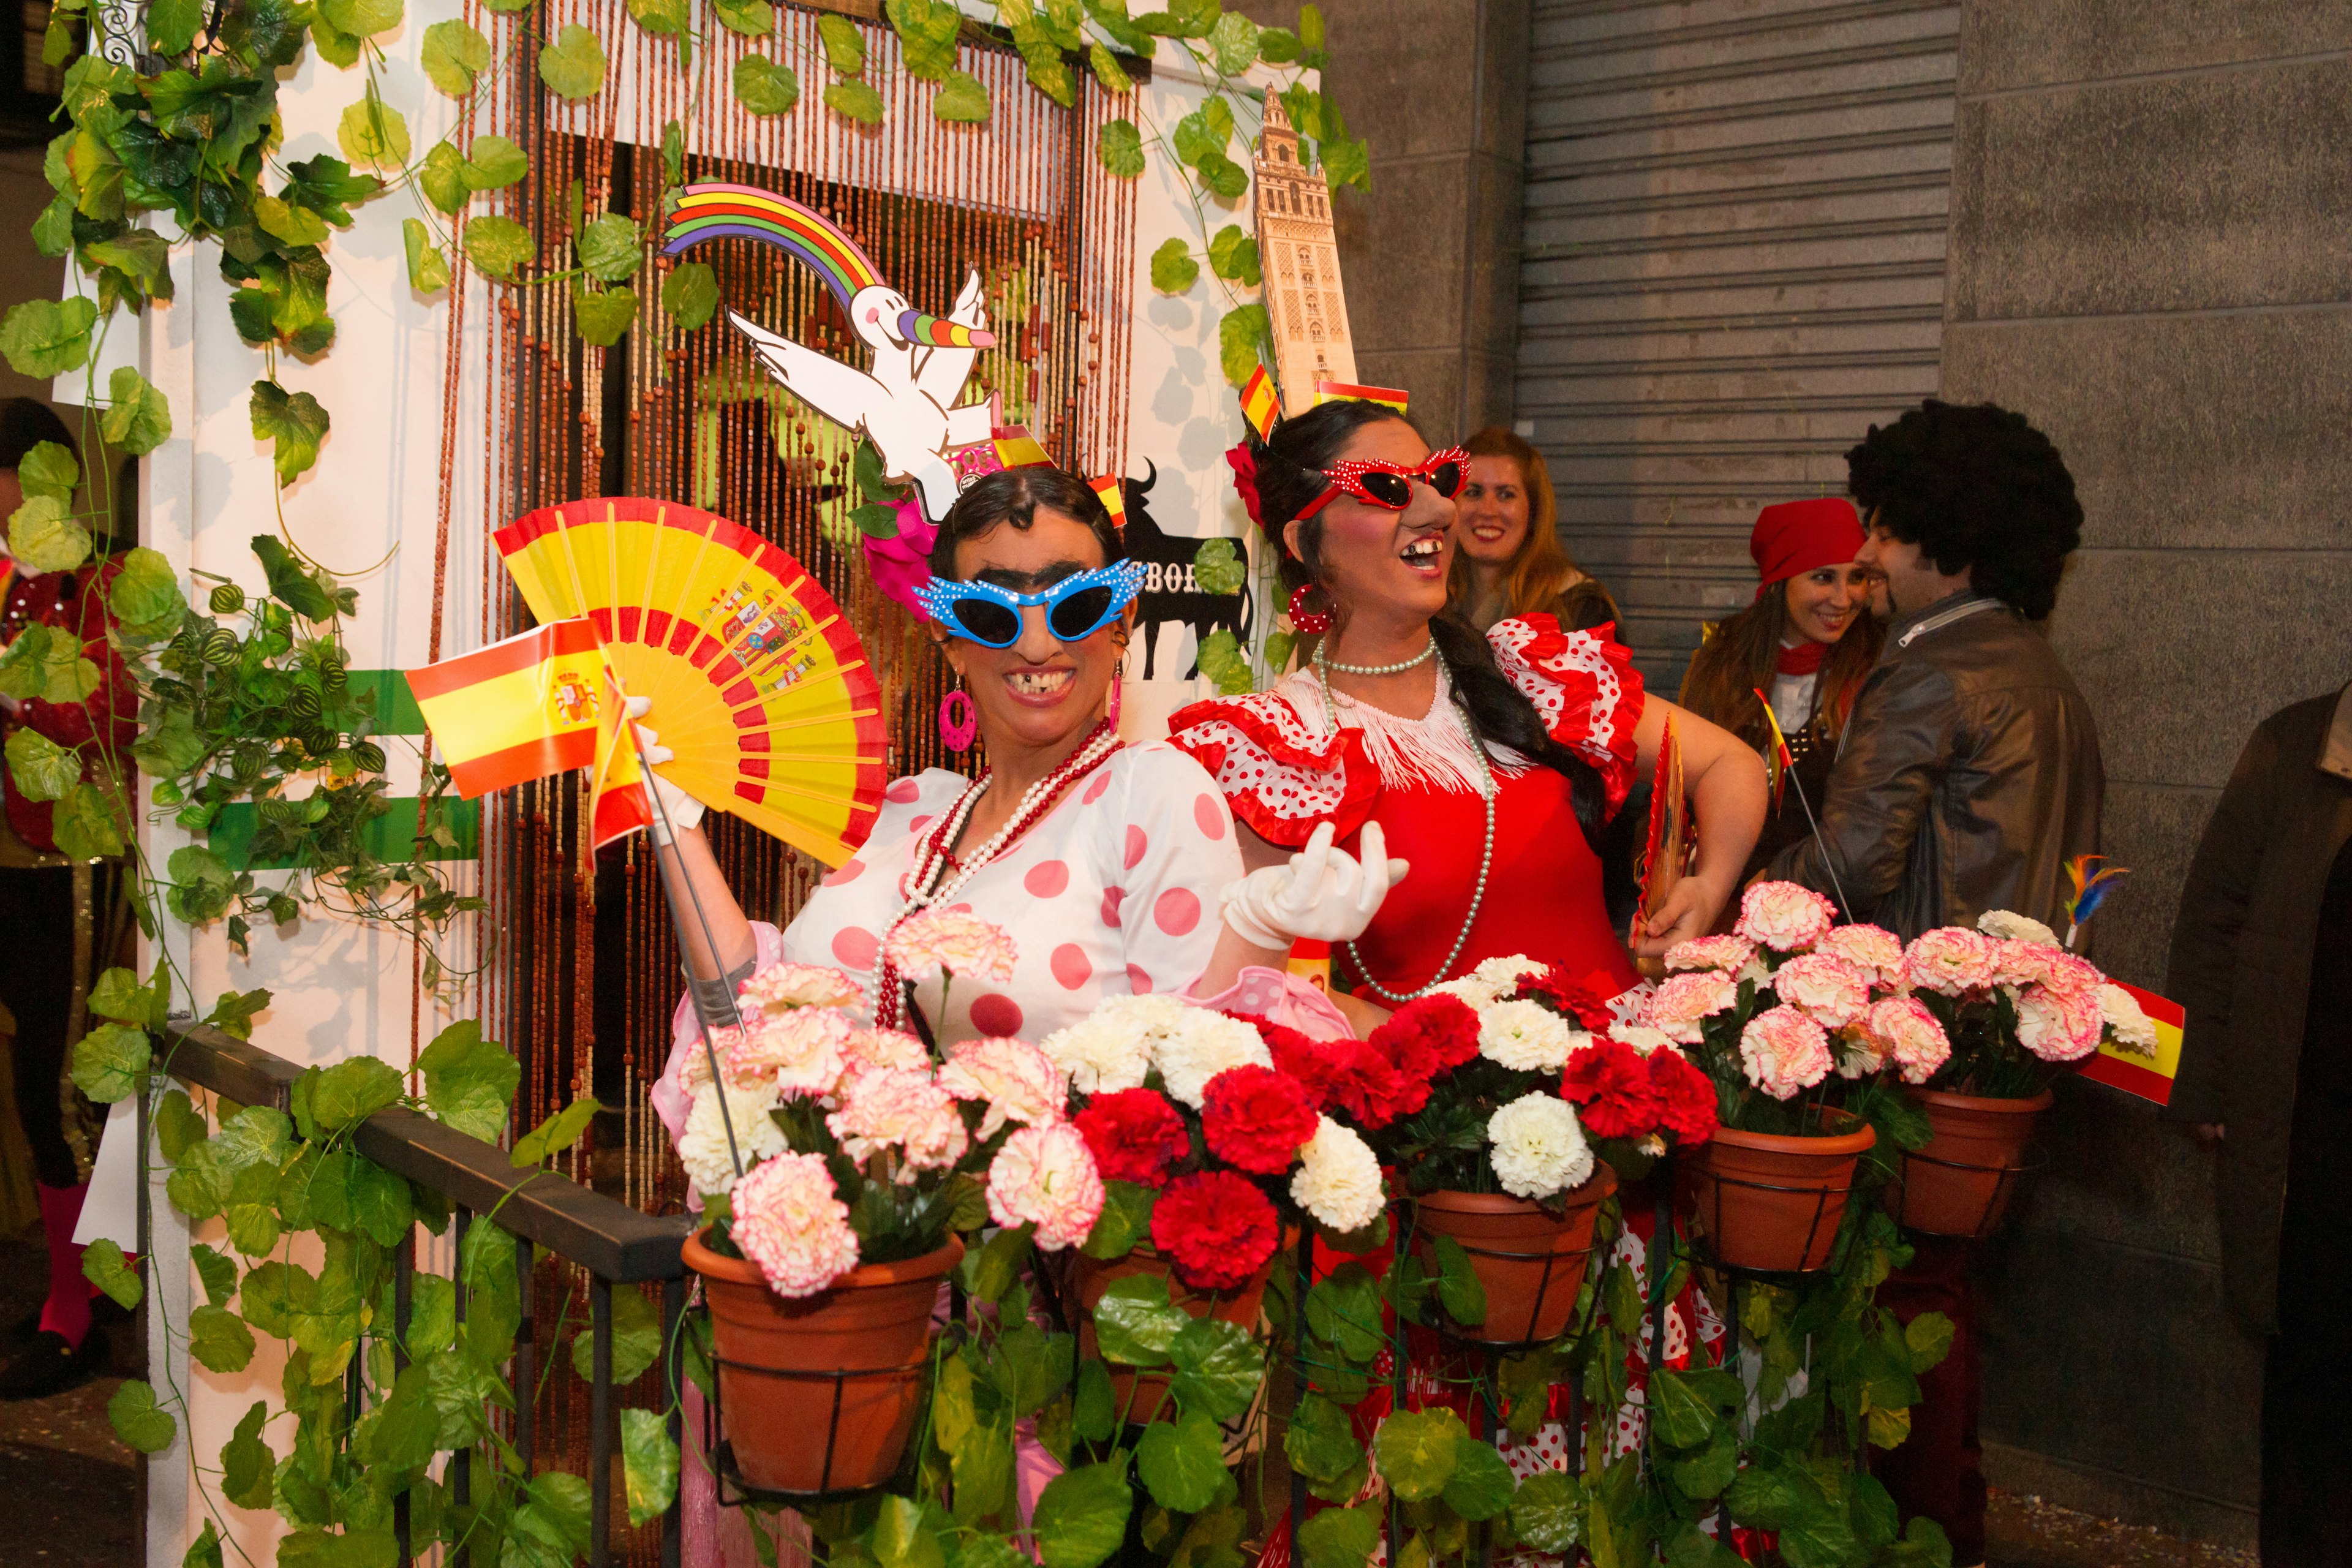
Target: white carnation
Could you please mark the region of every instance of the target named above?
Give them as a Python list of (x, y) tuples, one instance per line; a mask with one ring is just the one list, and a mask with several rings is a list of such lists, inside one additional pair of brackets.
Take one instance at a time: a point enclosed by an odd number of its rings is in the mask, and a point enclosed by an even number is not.
[(1518, 1000), (1495, 1003), (1479, 1010), (1479, 1051), (1482, 1056), (1513, 1070), (1556, 1071), (1563, 1068), (1570, 1053), (1588, 1039), (1570, 1028), (1562, 1018), (1533, 1001)]
[(1046, 1036), (1040, 1047), (1068, 1079), (1073, 1089), (1087, 1095), (1113, 1092), (1141, 1086), (1152, 1065), (1154, 1036), (1186, 1007), (1171, 995), (1145, 994), (1113, 998), (1081, 1021)]
[(1645, 1057), (1654, 1050), (1674, 1045), (1672, 1038), (1663, 1030), (1643, 1026), (1627, 1024), (1615, 1026), (1608, 1031), (1610, 1037)]
[(2117, 1048), (2153, 1059), (2157, 1056), (2158, 1039), (2154, 1026), (2132, 994), (2112, 982), (2103, 982), (2100, 990), (2101, 1013), (2107, 1037)]
[(1487, 986), (1496, 997), (1507, 995), (1515, 991), (1523, 978), (1546, 973), (1550, 966), (1522, 954), (1486, 959), (1474, 968), (1472, 977)]
[(698, 1191), (707, 1195), (730, 1192), (737, 1179), (728, 1137), (728, 1122), (731, 1120), (735, 1149), (740, 1152), (746, 1173), (759, 1161), (787, 1150), (786, 1136), (769, 1113), (777, 1098), (770, 1086), (729, 1089), (726, 1094), (727, 1120), (722, 1121), (718, 1088), (707, 1082), (696, 1093), (678, 1148), (680, 1161)]
[(2041, 921), (2011, 910), (1994, 910), (1983, 913), (1977, 922), (1977, 931), (1998, 939), (2032, 942), (2049, 947), (2060, 947), (2059, 938), (2052, 928)]
[(1571, 1105), (1548, 1092), (1536, 1090), (1503, 1107), (1491, 1115), (1486, 1131), (1494, 1170), (1504, 1191), (1524, 1198), (1543, 1199), (1583, 1184), (1592, 1173), (1594, 1159)]
[(1180, 1016), (1158, 1034), (1152, 1044), (1154, 1061), (1169, 1094), (1195, 1110), (1201, 1108), (1207, 1082), (1220, 1073), (1245, 1065), (1272, 1067), (1270, 1051), (1255, 1027), (1212, 1009), (1179, 1005)]
[(1289, 1193), (1301, 1208), (1335, 1232), (1356, 1232), (1372, 1224), (1383, 1210), (1385, 1196), (1378, 1158), (1358, 1134), (1323, 1115), (1313, 1138), (1301, 1149), (1301, 1168), (1293, 1175)]

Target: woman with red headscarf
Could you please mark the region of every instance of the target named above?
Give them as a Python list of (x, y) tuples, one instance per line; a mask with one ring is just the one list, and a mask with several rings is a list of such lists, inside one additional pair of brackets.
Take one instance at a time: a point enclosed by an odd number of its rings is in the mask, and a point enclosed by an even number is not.
[[(1751, 534), (1750, 550), (1761, 580), (1752, 605), (1710, 629), (1689, 668), (1680, 692), (1682, 705), (1738, 735), (1777, 768), (1774, 720), (1786, 739), (1795, 777), (1791, 783), (1775, 779), (1773, 808), (1747, 867), (1750, 876), (1811, 829), (1798, 790), (1819, 810), (1853, 700), (1876, 661), (1885, 633), (1869, 611), (1869, 574), (1854, 562), (1865, 534), (1853, 504), (1841, 497), (1780, 502), (1761, 510)], [(1769, 719), (1759, 692), (1770, 700)]]

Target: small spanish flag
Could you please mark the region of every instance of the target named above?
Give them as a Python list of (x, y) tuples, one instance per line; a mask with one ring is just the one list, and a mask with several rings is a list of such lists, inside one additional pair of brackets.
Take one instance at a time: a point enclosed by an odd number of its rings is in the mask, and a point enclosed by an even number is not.
[(1089, 483), (1102, 501), (1115, 526), (1123, 530), (1126, 524), (1126, 516), (1124, 500), (1124, 481), (1120, 476), (1115, 474), (1091, 479)]
[(1372, 402), (1391, 407), (1400, 413), (1407, 412), (1409, 395), (1407, 390), (1362, 384), (1321, 381), (1314, 383), (1316, 405), (1336, 401), (1357, 400)]
[(1023, 426), (993, 427), (993, 444), (1000, 462), (1005, 470), (1028, 466), (1052, 466), (1052, 459), (1038, 442)]
[(596, 758), (598, 720), (608, 704), (601, 646), (593, 623), (583, 618), (551, 623), (488, 647), (405, 673), (411, 689), (460, 795), (467, 799), (566, 770), (592, 765)]
[(592, 847), (600, 849), (614, 840), (652, 825), (653, 811), (623, 694), (608, 666), (600, 670), (607, 698), (605, 721), (597, 724), (591, 784)]
[(2175, 1002), (2121, 982), (2110, 981), (2132, 997), (2153, 1025), (2156, 1040), (2154, 1057), (2141, 1056), (2105, 1043), (2084, 1065), (2081, 1076), (2166, 1106), (2177, 1074), (2185, 1023), (2185, 1010)]
[(1281, 416), (1280, 401), (1275, 384), (1262, 362), (1255, 369), (1241, 393), (1240, 405), (1244, 416), (1262, 442), (1270, 439), (1272, 428)]

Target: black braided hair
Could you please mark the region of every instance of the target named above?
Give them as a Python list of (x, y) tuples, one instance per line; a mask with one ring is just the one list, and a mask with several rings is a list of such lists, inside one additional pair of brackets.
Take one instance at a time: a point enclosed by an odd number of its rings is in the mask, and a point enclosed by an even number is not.
[[(1290, 590), (1310, 584), (1325, 588), (1323, 512), (1306, 520), (1298, 530), (1300, 551), (1295, 554), (1284, 541), (1285, 527), (1328, 487), (1320, 471), (1337, 460), (1356, 432), (1381, 421), (1413, 422), (1393, 408), (1364, 400), (1329, 402), (1275, 426), (1270, 441), (1249, 440), (1256, 472), (1260, 522), (1278, 550), (1282, 582)], [(1570, 782), (1571, 805), (1586, 841), (1606, 865), (1607, 792), (1598, 771), (1580, 754), (1551, 738), (1532, 701), (1503, 674), (1484, 635), (1449, 609), (1431, 620), (1432, 636), (1476, 736), (1490, 748), (1507, 747), (1563, 775)]]

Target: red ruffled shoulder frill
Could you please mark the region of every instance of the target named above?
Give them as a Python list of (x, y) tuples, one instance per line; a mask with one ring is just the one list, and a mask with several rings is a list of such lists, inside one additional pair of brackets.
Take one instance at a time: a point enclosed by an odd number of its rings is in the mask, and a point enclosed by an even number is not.
[(1292, 848), (1303, 846), (1319, 822), (1332, 821), (1338, 837), (1344, 840), (1366, 821), (1381, 785), (1378, 771), (1365, 752), (1361, 730), (1349, 726), (1327, 738), (1310, 729), (1286, 698), (1274, 691), (1206, 700), (1178, 710), (1170, 719), (1170, 742), (1193, 758), (1215, 778), (1234, 816), (1269, 843)]
[(1626, 797), (1637, 765), (1635, 730), (1645, 708), (1643, 682), (1628, 650), (1613, 638), (1613, 622), (1590, 630), (1564, 631), (1551, 614), (1531, 614), (1497, 622), (1487, 636), (1501, 671), (1534, 703), (1552, 739), (1580, 753), (1601, 773), (1612, 816)]

